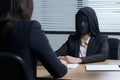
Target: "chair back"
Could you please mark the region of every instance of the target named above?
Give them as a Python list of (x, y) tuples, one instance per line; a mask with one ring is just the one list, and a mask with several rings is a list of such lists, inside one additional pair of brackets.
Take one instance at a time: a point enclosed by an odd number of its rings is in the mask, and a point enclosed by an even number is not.
[(120, 40), (116, 38), (108, 38), (109, 49), (108, 58), (109, 59), (120, 59)]
[(14, 54), (4, 52), (0, 52), (0, 80), (30, 80), (29, 77), (28, 72), (27, 74), (27, 69), (24, 62), (21, 57), (18, 56)]

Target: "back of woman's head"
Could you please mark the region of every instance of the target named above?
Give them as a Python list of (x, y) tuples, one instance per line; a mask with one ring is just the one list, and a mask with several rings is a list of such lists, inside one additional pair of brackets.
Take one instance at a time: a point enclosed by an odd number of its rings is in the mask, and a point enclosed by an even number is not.
[(17, 20), (24, 19), (29, 19), (27, 20), (31, 19), (32, 14), (33, 10), (33, 0), (0, 0), (0, 38), (2, 33), (2, 35), (3, 35), (7, 33), (9, 28), (13, 25), (11, 24), (14, 24)]
[(30, 19), (32, 14), (33, 8), (33, 0), (0, 0), (0, 21), (1, 21), (5, 19), (10, 19), (8, 20), (14, 19), (12, 20), (16, 19), (20, 19), (18, 18), (23, 19)]

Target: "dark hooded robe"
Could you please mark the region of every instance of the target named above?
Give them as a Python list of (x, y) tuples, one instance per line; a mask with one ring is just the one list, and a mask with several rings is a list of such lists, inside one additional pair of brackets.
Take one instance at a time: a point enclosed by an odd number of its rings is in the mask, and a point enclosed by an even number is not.
[(80, 24), (77, 25), (78, 19), (79, 21), (81, 17), (79, 16), (82, 14), (83, 14), (87, 17), (90, 29), (92, 36), (96, 36), (100, 34), (99, 25), (98, 24), (98, 20), (95, 12), (92, 8), (88, 7), (83, 7), (85, 8), (82, 8), (77, 12), (76, 17), (76, 22), (75, 20), (76, 24), (75, 26), (76, 32), (76, 34), (78, 30), (77, 29), (78, 26), (80, 26)]
[(82, 14), (83, 14), (87, 17), (89, 26), (90, 27), (91, 37), (89, 41), (86, 53), (86, 57), (79, 57), (82, 59), (83, 63), (88, 63), (101, 61), (105, 61), (107, 59), (108, 49), (108, 44), (107, 40), (108, 36), (104, 35), (101, 35), (100, 32), (98, 22), (98, 20), (95, 12), (92, 8), (88, 7), (84, 7), (82, 8), (77, 12), (76, 17), (76, 21), (75, 21), (76, 23), (75, 28), (76, 28), (76, 32), (75, 34), (71, 34), (68, 38), (68, 39), (56, 52), (57, 56), (63, 56), (67, 55), (71, 56), (76, 57), (78, 58), (79, 56), (81, 41), (81, 35), (79, 33), (79, 29), (78, 31), (77, 27), (81, 25), (77, 24), (77, 20), (80, 20), (80, 17), (78, 17)]

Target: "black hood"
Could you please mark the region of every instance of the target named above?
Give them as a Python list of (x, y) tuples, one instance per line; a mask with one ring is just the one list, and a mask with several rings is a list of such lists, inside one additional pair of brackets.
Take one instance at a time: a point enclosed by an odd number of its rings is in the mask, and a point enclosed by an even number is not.
[[(78, 11), (76, 15), (76, 19), (77, 21), (77, 18), (81, 18), (78, 16), (81, 14), (85, 14), (87, 16), (90, 29), (92, 37), (93, 36), (95, 36), (100, 34), (99, 26), (97, 17), (95, 12), (92, 8), (88, 7), (84, 7), (82, 8)], [(78, 29), (76, 27), (78, 26), (74, 25), (77, 26), (74, 28)], [(77, 33), (77, 30), (76, 31)], [(76, 22), (76, 21), (75, 21), (75, 22)]]

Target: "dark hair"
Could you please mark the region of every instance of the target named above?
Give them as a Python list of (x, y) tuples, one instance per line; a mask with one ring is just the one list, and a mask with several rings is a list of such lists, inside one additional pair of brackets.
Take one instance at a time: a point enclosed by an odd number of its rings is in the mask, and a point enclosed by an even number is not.
[(18, 20), (22, 19), (26, 19), (30, 20), (32, 15), (33, 9), (33, 0), (0, 0), (0, 39), (1, 39), (6, 36), (6, 35), (9, 31), (10, 27)]
[[(91, 31), (91, 35), (94, 36), (96, 36), (100, 34), (99, 26), (97, 17), (96, 13), (93, 8), (89, 7), (85, 7), (81, 8), (79, 11), (78, 9), (78, 13), (77, 11), (75, 18), (76, 16), (76, 23), (79, 17), (80, 18), (79, 16), (82, 14), (84, 14), (88, 19), (89, 26)], [(77, 33), (77, 26), (75, 26), (76, 30)]]

